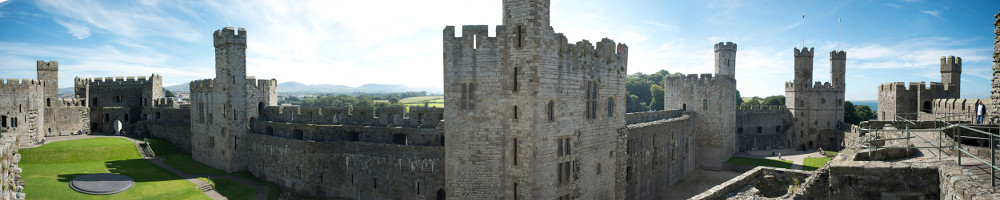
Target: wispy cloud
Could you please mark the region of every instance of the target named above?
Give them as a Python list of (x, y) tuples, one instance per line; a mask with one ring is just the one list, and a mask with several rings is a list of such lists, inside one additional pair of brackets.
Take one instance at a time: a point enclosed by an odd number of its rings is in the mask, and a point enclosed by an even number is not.
[(101, 1), (91, 0), (71, 1), (49, 0), (42, 0), (37, 2), (38, 7), (50, 14), (68, 19), (74, 19), (96, 29), (99, 29), (114, 36), (129, 38), (135, 40), (151, 37), (166, 37), (176, 40), (193, 42), (205, 36), (194, 29), (186, 22), (163, 10), (168, 8), (162, 8), (155, 5)]
[(934, 10), (922, 10), (921, 13), (927, 14), (940, 19), (940, 11)]
[(90, 37), (91, 33), (89, 27), (86, 26), (78, 23), (72, 22), (67, 22), (59, 19), (55, 19), (55, 22), (64, 27), (67, 29), (68, 33), (72, 35), (78, 39), (85, 39), (89, 37)]

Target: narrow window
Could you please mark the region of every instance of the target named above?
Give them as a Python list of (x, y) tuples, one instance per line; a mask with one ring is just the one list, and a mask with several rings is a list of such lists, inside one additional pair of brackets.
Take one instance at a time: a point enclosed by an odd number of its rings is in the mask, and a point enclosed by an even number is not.
[(103, 121), (107, 122), (110, 122), (110, 115), (107, 113), (105, 113), (105, 120)]
[(473, 36), (473, 49), (476, 49), (477, 47), (477, 39), (478, 39), (477, 35), (473, 35), (472, 38)]
[(469, 91), (468, 94), (468, 104), (469, 104), (468, 108), (471, 109), (475, 109), (475, 94), (474, 96), (475, 88), (475, 84), (470, 83), (468, 87)]
[(518, 141), (515, 137), (513, 140), (513, 156), (512, 154), (513, 160), (513, 165), (516, 166), (518, 165)]
[(377, 187), (378, 183), (377, 178), (373, 178), (373, 189), (377, 189)]
[(759, 135), (760, 134), (762, 133), (762, 127), (757, 127), (757, 131)]
[(780, 133), (781, 131), (781, 126), (776, 126), (775, 129), (775, 133)]
[(609, 97), (608, 99), (607, 106), (607, 117), (611, 118), (612, 116), (613, 118), (613, 109), (614, 103), (613, 98)]
[(463, 110), (467, 109), (467, 102), (468, 96), (467, 92), (468, 92), (467, 84), (462, 84), (461, 89), (461, 98), (460, 105)]
[(522, 26), (518, 26), (517, 29), (517, 47), (520, 48), (522, 47), (523, 33), (523, 31)]
[(91, 106), (96, 106), (94, 107), (98, 106), (98, 98), (92, 98), (91, 104), (93, 105)]
[(557, 155), (558, 157), (562, 157), (564, 155), (563, 151), (564, 153), (564, 148), (563, 146), (562, 139), (559, 139), (558, 142), (558, 151)]
[(571, 139), (568, 138), (564, 139), (565, 147), (565, 155), (567, 155), (567, 156), (571, 154), (571, 145), (570, 140)]
[(161, 118), (161, 113), (160, 112), (156, 112), (155, 114), (156, 120), (160, 120)]
[(550, 122), (554, 122), (554, 101), (550, 100), (550, 101), (547, 106), (547, 113), (548, 121)]
[(559, 163), (557, 167), (558, 180), (557, 182), (559, 185), (563, 184), (563, 163)]
[(519, 199), (516, 197), (518, 196), (517, 189), (518, 184), (516, 182), (514, 183), (513, 184), (513, 199), (515, 200)]
[(684, 104), (682, 104), (682, 111), (686, 111), (686, 103)]
[(514, 67), (513, 76), (513, 91), (516, 92), (518, 91), (518, 77), (519, 69), (518, 67)]
[(0, 127), (8, 127), (7, 120), (7, 116), (4, 116), (0, 117)]
[(706, 111), (708, 110), (708, 99), (703, 99), (703, 110)]
[(51, 100), (50, 98), (46, 98), (46, 105), (47, 107), (51, 107)]
[(518, 106), (514, 106), (513, 111), (513, 119), (518, 119)]

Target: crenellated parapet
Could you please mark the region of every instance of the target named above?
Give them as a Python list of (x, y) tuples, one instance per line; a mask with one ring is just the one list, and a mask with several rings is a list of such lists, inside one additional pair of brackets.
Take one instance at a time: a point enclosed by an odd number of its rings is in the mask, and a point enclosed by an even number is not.
[(423, 128), (433, 128), (437, 126), (444, 112), (443, 108), (417, 107), (411, 107), (408, 113), (405, 107), (386, 107), (382, 108), (366, 107), (317, 107), (290, 105), (283, 105), (279, 106), (268, 106), (263, 109), (260, 116), (260, 120), (266, 121), (311, 124), (336, 125), (390, 126), (416, 127)]
[(814, 57), (815, 50), (813, 49), (815, 48), (804, 48), (802, 49), (794, 48), (794, 56), (797, 57)]
[(830, 56), (831, 60), (846, 60), (846, 58), (847, 56), (845, 51), (836, 51), (836, 50), (830, 52)]
[(62, 107), (85, 107), (87, 106), (86, 102), (87, 100), (83, 98), (60, 98), (59, 97), (58, 102), (61, 106)]
[(741, 106), (738, 108), (738, 112), (762, 112), (781, 111), (787, 111), (787, 107), (783, 105), (744, 105), (746, 106)]
[(737, 44), (736, 44), (732, 42), (721, 42), (716, 44), (715, 43), (714, 50), (715, 52), (726, 51), (732, 52), (736, 52), (737, 50)]
[(78, 77), (74, 80), (78, 86), (81, 85), (97, 86), (98, 85), (139, 85), (162, 81), (162, 76), (157, 74), (153, 74), (150, 76), (129, 76), (121, 77), (123, 76), (113, 77), (105, 77), (83, 78)]
[(785, 87), (786, 91), (841, 91), (842, 89), (836, 87), (829, 82), (815, 82), (811, 85), (805, 84), (797, 84), (794, 82), (789, 82), (785, 81)]
[(10, 88), (31, 87), (40, 87), (44, 86), (44, 83), (38, 80), (32, 79), (17, 79), (9, 78), (4, 81), (5, 80), (0, 80), (0, 88)]
[(664, 85), (701, 85), (705, 86), (714, 85), (718, 83), (725, 82), (735, 82), (735, 79), (730, 77), (720, 76), (717, 74), (705, 73), (703, 74), (674, 74), (668, 75), (664, 77)]
[(213, 37), (214, 45), (217, 47), (234, 44), (241, 45), (246, 45), (247, 42), (246, 31), (244, 28), (238, 28), (238, 30), (233, 27), (225, 27), (225, 28), (218, 30), (214, 32)]
[(153, 107), (160, 108), (179, 108), (180, 104), (176, 102), (173, 98), (157, 98), (153, 99)]
[(189, 84), (191, 93), (207, 93), (213, 91), (214, 85), (214, 79), (201, 79), (203, 80), (199, 80), (191, 81), (190, 86)]

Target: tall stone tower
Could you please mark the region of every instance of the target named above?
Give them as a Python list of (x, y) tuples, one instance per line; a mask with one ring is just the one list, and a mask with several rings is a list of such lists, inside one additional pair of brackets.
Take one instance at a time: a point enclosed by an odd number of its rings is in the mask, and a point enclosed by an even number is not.
[(845, 83), (846, 65), (846, 51), (835, 51), (830, 51), (831, 75), (831, 81), (834, 88), (840, 90), (845, 90), (846, 82)]
[(813, 68), (814, 48), (806, 48), (804, 47), (801, 51), (797, 48), (794, 49), (794, 83), (799, 84), (812, 85), (813, 75)]
[(248, 146), (245, 140), (250, 132), (249, 128), (249, 122), (257, 117), (261, 108), (276, 105), (276, 80), (264, 80), (258, 81), (252, 77), (246, 77), (246, 55), (247, 41), (246, 32), (243, 28), (235, 29), (230, 26), (216, 31), (213, 33), (216, 62), (216, 75), (214, 79), (199, 80), (191, 82), (192, 157), (196, 160), (217, 168), (230, 172), (246, 170)]
[(52, 102), (59, 98), (58, 91), (58, 61), (54, 61), (46, 62), (42, 60), (36, 60), (38, 80), (44, 82), (44, 95), (47, 106), (54, 102)]
[(446, 174), (446, 197), (458, 199), (617, 199), (624, 196), (624, 191), (615, 189), (620, 171), (614, 159), (620, 145), (614, 138), (619, 138), (619, 130), (624, 130), (624, 93), (615, 91), (624, 91), (628, 47), (606, 38), (595, 44), (588, 41), (569, 43), (563, 34), (555, 33), (549, 23), (549, 0), (503, 0), (503, 25), (496, 26), (496, 37), (488, 37), (488, 25), (463, 25), (461, 36), (457, 38), (454, 27), (448, 25), (443, 32), (444, 94), (448, 109), (444, 110)]
[(962, 61), (960, 57), (950, 56), (942, 56), (940, 60), (941, 76), (941, 81), (949, 91), (948, 91), (952, 96), (956, 97), (960, 97), (960, 88)]
[(714, 49), (715, 55), (715, 72), (720, 75), (735, 78), (735, 59), (737, 47), (736, 43), (729, 42), (723, 43), (719, 42), (721, 43), (716, 44)]
[(993, 68), (992, 66), (993, 74), (991, 95), (991, 99), (989, 108), (990, 116), (993, 118), (988, 120), (991, 123), (997, 123), (1000, 119), (997, 118), (1000, 117), (1000, 13), (995, 15), (995, 21), (993, 25), (996, 27), (994, 32), (995, 36), (993, 58)]

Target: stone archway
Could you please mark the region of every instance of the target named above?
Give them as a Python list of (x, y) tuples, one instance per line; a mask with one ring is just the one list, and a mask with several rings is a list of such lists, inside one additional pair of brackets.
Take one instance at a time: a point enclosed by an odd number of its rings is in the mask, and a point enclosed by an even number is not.
[(435, 199), (440, 200), (445, 200), (446, 198), (446, 193), (443, 189), (439, 189), (437, 192), (437, 198)]

